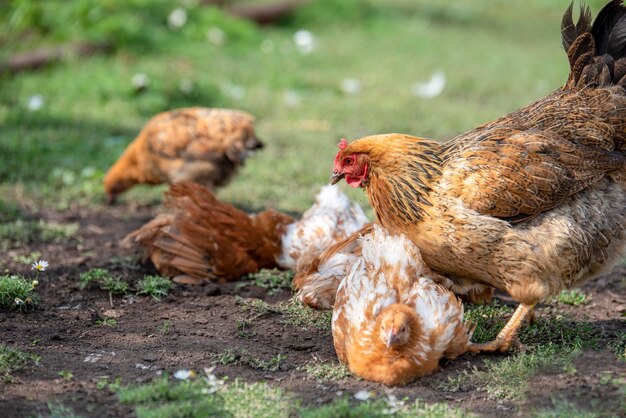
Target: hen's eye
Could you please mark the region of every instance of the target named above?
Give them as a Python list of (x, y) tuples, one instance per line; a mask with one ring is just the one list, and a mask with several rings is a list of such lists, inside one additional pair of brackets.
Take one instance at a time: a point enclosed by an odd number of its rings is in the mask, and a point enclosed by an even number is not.
[(344, 163), (350, 165), (348, 164), (352, 164), (352, 158), (349, 157), (345, 159), (344, 162)]

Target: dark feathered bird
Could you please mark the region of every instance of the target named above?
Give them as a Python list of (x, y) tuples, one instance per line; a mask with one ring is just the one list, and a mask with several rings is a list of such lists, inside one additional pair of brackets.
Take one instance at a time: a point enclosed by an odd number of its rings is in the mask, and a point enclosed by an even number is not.
[(562, 25), (563, 42), (570, 64), (570, 74), (564, 86), (533, 104), (456, 137), (445, 144), (400, 134), (381, 135), (363, 138), (348, 145), (344, 140), (336, 157), (332, 183), (344, 178), (351, 186), (365, 188), (379, 222), (392, 233), (403, 233), (417, 244), (426, 263), (434, 270), (451, 278), (457, 288), (491, 286), (504, 290), (521, 304), (496, 340), (478, 347), (486, 351), (507, 350), (514, 341), (520, 326), (535, 304), (563, 289), (577, 286), (609, 269), (622, 259), (626, 242), (626, 68), (626, 11), (621, 1), (615, 0), (603, 7), (592, 27), (590, 14), (584, 7), (577, 24), (573, 24), (571, 7), (566, 11)]

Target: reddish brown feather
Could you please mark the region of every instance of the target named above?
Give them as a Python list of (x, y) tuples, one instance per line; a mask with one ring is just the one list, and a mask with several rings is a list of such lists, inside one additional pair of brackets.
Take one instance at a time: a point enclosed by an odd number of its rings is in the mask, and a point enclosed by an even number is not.
[(150, 258), (161, 273), (170, 277), (185, 275), (201, 280), (208, 280), (220, 282), (235, 280), (244, 275), (262, 268), (276, 267), (275, 257), (280, 253), (283, 228), (294, 220), (290, 216), (270, 210), (265, 211), (257, 215), (250, 215), (216, 199), (212, 193), (200, 185), (192, 183), (181, 183), (171, 186), (166, 199), (167, 213), (159, 215), (153, 220), (125, 238), (126, 243), (142, 247), (146, 258)]

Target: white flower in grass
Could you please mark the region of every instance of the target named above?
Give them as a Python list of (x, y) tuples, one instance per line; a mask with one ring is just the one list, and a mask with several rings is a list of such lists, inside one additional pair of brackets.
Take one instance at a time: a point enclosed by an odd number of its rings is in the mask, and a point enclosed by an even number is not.
[(372, 396), (372, 392), (364, 390), (361, 390), (354, 394), (354, 398), (361, 401), (365, 401), (371, 398)]
[(299, 30), (293, 35), (294, 42), (299, 51), (303, 54), (310, 54), (315, 48), (315, 38), (311, 32), (307, 30)]
[(41, 95), (33, 95), (28, 98), (27, 106), (28, 110), (32, 112), (37, 111), (43, 107), (45, 102), (43, 96)]
[(44, 271), (45, 271), (49, 264), (47, 261), (43, 260), (41, 260), (34, 262), (31, 266), (31, 270)]
[(175, 30), (182, 28), (186, 24), (187, 20), (187, 13), (185, 9), (181, 8), (177, 8), (171, 12), (168, 17), (168, 24), (170, 28)]
[(14, 300), (15, 305), (20, 306), (22, 306), (26, 303), (23, 300), (17, 297)]
[(357, 79), (353, 78), (347, 78), (342, 80), (340, 84), (341, 88), (342, 91), (346, 94), (356, 94), (361, 92), (362, 88), (361, 82)]

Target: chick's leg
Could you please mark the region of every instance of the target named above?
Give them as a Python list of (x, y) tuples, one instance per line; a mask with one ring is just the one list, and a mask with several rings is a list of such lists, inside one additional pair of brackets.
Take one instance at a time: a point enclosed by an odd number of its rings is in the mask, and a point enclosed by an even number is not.
[(469, 351), (474, 352), (493, 352), (498, 351), (503, 352), (508, 351), (512, 344), (515, 344), (517, 340), (517, 335), (525, 319), (529, 317), (534, 318), (533, 305), (520, 304), (515, 311), (507, 323), (494, 340), (489, 342), (480, 344), (472, 343), (470, 344)]

